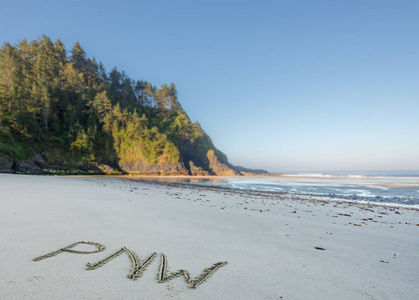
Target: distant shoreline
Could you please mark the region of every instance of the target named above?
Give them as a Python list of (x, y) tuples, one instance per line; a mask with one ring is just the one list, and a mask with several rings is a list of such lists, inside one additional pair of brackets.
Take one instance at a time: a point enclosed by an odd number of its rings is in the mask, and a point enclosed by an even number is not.
[(134, 174), (130, 173), (132, 174), (116, 175), (114, 176), (135, 177), (143, 177), (148, 178), (152, 177), (159, 178), (195, 178), (200, 179), (223, 178), (264, 178), (268, 177), (281, 178), (323, 178), (327, 179), (342, 178), (352, 179), (373, 178), (418, 178), (419, 176), (391, 176), (359, 175), (349, 175), (327, 174), (298, 174), (276, 173), (269, 174), (241, 175), (179, 175), (159, 175), (149, 174), (151, 175), (143, 174)]
[[(419, 176), (385, 176), (363, 175), (343, 175), (321, 174), (288, 174), (284, 173), (278, 174), (262, 174), (248, 175), (250, 174), (242, 175), (169, 175), (163, 174), (159, 175), (155, 174), (144, 174), (128, 173), (126, 174), (59, 174), (35, 174), (39, 176), (68, 176), (72, 177), (75, 176), (90, 177), (100, 176), (115, 177), (119, 177), (123, 178), (125, 177), (148, 178), (177, 178), (194, 179), (236, 178), (270, 178), (268, 177), (277, 178), (305, 178), (328, 179), (349, 179), (388, 178), (386, 179), (395, 178), (408, 178), (417, 179)], [(34, 175), (34, 174), (18, 173), (13, 174), (20, 175)], [(8, 174), (7, 172), (2, 174)]]
[[(196, 184), (201, 181), (185, 183), (187, 182), (171, 181), (146, 180), (143, 178), (130, 178), (130, 179), (136, 182), (140, 182), (170, 187), (190, 189), (202, 189), (219, 192), (223, 191), (227, 191), (230, 193), (247, 196), (259, 196), (263, 195), (273, 197), (290, 197), (294, 200), (317, 201), (328, 203), (334, 202), (351, 204), (364, 206), (387, 207), (410, 209), (419, 211), (419, 206), (399, 203), (383, 202), (376, 202), (372, 201), (348, 199), (323, 195), (290, 194), (289, 192), (281, 191), (271, 191), (249, 190), (238, 189), (214, 185)], [(202, 176), (198, 179), (212, 179), (207, 176)], [(224, 176), (224, 178), (234, 178), (230, 177)], [(185, 176), (185, 180), (190, 178)], [(419, 183), (418, 185), (412, 187), (419, 187)]]

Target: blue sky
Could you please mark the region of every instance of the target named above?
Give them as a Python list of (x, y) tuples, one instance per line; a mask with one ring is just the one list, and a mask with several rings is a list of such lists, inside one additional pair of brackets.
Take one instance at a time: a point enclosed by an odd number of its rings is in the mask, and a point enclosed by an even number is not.
[(69, 51), (78, 40), (89, 56), (103, 62), (109, 72), (114, 66), (127, 72), (131, 78), (147, 80), (157, 86), (172, 82), (176, 83), (180, 101), (192, 120), (198, 121), (217, 147), (225, 153), (233, 164), (278, 171), (365, 170), (419, 170), (419, 1), (352, 0), (344, 1), (226, 1), (23, 1), (0, 1), (0, 41), (15, 43), (24, 38), (32, 41), (43, 34), (63, 41)]

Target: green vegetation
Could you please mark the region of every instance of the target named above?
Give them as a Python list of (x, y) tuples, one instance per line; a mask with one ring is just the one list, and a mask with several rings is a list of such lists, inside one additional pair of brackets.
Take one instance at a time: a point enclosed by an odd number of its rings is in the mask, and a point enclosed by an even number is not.
[(30, 42), (23, 40), (14, 46), (6, 42), (0, 50), (0, 152), (16, 160), (28, 159), (41, 152), (47, 159), (48, 165), (65, 166), (95, 165), (104, 164), (119, 168), (125, 164), (144, 164), (155, 165), (184, 163), (187, 169), (189, 160), (204, 168), (208, 168), (207, 152), (213, 149), (222, 162), (227, 162), (227, 158), (219, 150), (215, 149), (210, 139), (197, 123), (192, 123), (178, 101), (176, 88), (173, 83), (156, 88), (146, 81), (136, 81), (128, 77), (124, 71), (120, 72), (116, 67), (108, 74), (102, 63), (97, 63), (95, 59), (88, 58), (79, 43), (74, 44), (69, 56), (60, 40), (53, 42), (46, 36)]

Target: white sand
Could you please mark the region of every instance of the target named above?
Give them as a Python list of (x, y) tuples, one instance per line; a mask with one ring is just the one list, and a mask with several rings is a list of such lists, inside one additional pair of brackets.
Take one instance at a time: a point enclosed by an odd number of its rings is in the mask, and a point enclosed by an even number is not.
[[(327, 204), (305, 201), (282, 200), (228, 192), (166, 186), (134, 182), (126, 179), (89, 177), (50, 177), (0, 174), (0, 299), (282, 299), (328, 299), (419, 299), (419, 257), (419, 213), (413, 210), (374, 208), (370, 211), (359, 205)], [(125, 254), (94, 271), (85, 271), (85, 263), (99, 260), (125, 246), (143, 258), (152, 252), (167, 254), (170, 270), (187, 269), (194, 278), (215, 262), (227, 260), (228, 264), (217, 271), (208, 281), (194, 289), (189, 289), (182, 277), (165, 283), (159, 283), (155, 280), (160, 260), (158, 256), (136, 282), (127, 278), (131, 263)], [(82, 240), (102, 243), (107, 247), (103, 252), (85, 255), (65, 253), (36, 262), (31, 259)], [(92, 246), (78, 246), (77, 249), (94, 250)], [(324, 247), (324, 252), (313, 247)]]

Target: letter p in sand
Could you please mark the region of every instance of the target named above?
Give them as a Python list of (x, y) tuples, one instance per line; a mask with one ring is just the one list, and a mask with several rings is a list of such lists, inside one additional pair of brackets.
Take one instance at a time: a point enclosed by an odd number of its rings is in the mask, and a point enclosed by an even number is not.
[[(50, 257), (55, 256), (63, 252), (66, 252), (78, 254), (91, 254), (100, 252), (104, 250), (105, 246), (101, 244), (94, 242), (86, 241), (88, 242), (82, 241), (78, 242), (77, 242), (53, 252), (49, 253), (45, 255), (34, 258), (33, 261), (37, 261), (45, 259)], [(94, 245), (97, 249), (92, 251), (81, 251), (71, 249), (73, 248), (80, 244)]]

